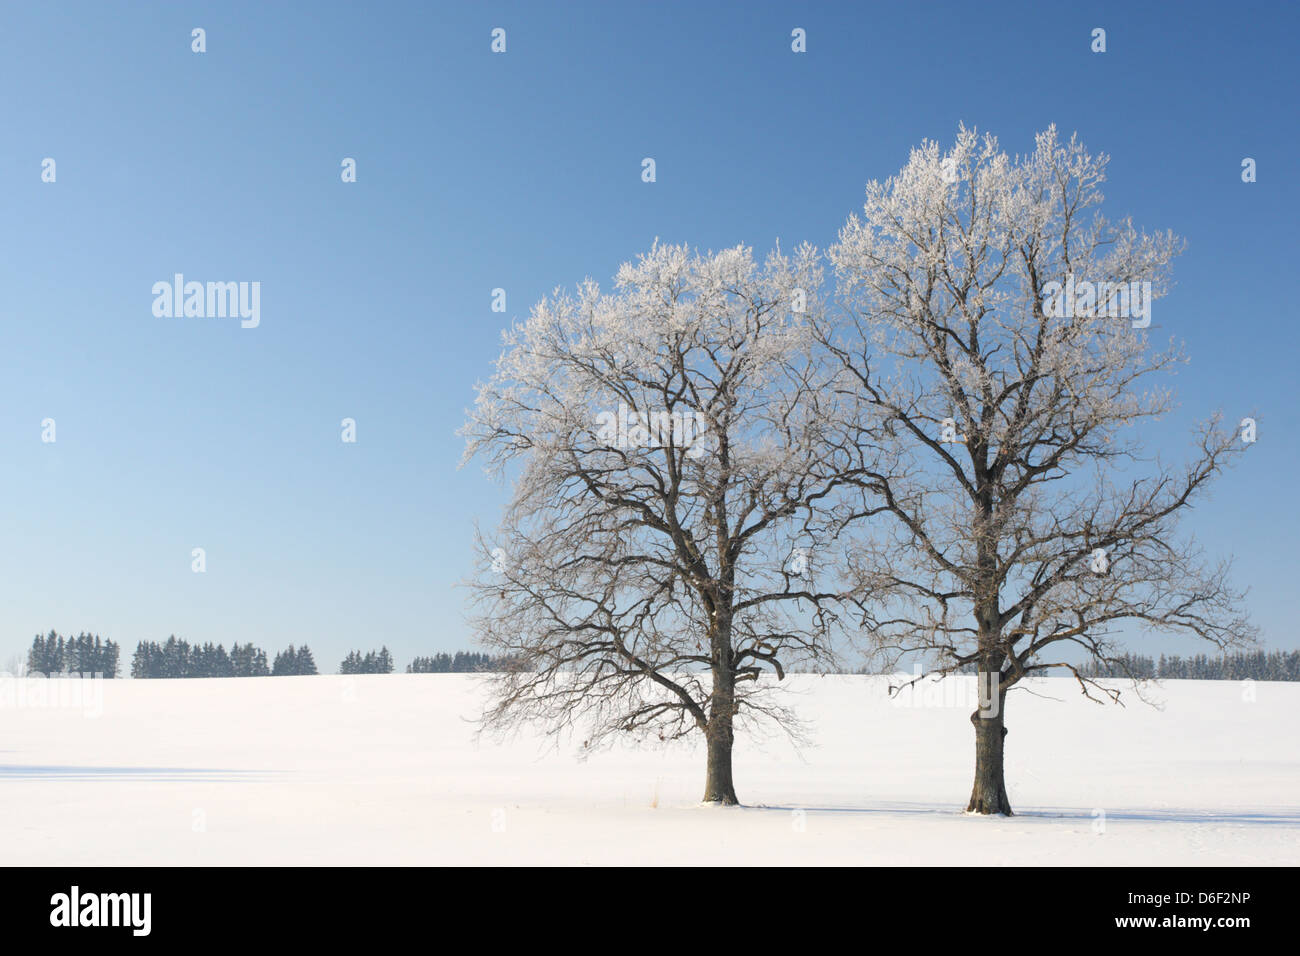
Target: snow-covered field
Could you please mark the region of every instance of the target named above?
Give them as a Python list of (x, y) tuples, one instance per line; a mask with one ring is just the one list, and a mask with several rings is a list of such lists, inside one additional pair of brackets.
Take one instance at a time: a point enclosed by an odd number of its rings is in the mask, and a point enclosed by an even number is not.
[(1008, 783), (1015, 819), (966, 817), (973, 759), (968, 678), (954, 679), (961, 694), (929, 694), (928, 706), (898, 706), (887, 699), (881, 677), (790, 677), (794, 705), (811, 726), (812, 745), (797, 753), (783, 738), (738, 742), (735, 780), (744, 808), (700, 807), (703, 761), (693, 746), (623, 748), (578, 757), (573, 745), (550, 751), (537, 739), (475, 743), (470, 721), (480, 707), (480, 680), (459, 674), (100, 682), (103, 697), (54, 707), (20, 695), (12, 681), (0, 695), (0, 845), (8, 865), (189, 864), (1032, 864), (1299, 864), (1300, 860), (1300, 684), (1258, 683), (1251, 689), (1234, 682), (1171, 681), (1153, 691), (1163, 710), (1127, 697), (1127, 708), (1088, 703), (1068, 679), (1043, 680), (1008, 700)]

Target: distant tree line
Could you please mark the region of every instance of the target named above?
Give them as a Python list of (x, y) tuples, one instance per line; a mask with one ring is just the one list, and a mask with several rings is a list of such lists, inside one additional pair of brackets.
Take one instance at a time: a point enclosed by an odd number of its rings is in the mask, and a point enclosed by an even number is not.
[(191, 644), (172, 635), (164, 642), (139, 642), (133, 658), (131, 676), (138, 679), (159, 678), (193, 678), (308, 675), (318, 673), (310, 649), (305, 645), (297, 649), (292, 646), (276, 655), (273, 663), (269, 664), (266, 652), (252, 644), (234, 644), (228, 653), (221, 644)]
[(339, 674), (362, 674), (391, 673), (394, 669), (393, 659), (385, 645), (377, 652), (371, 651), (362, 656), (359, 651), (353, 651), (347, 655), (340, 665)]
[[(319, 673), (309, 646), (290, 646), (270, 659), (265, 651), (251, 643), (234, 643), (228, 652), (222, 644), (193, 644), (172, 635), (164, 642), (139, 641), (131, 661), (130, 676), (137, 679), (285, 676), (314, 675)], [(119, 644), (86, 633), (66, 638), (51, 630), (48, 636), (36, 635), (27, 658), (27, 672), (44, 674), (75, 673), (99, 673), (109, 678), (118, 676)], [(415, 658), (406, 673), (467, 673), (509, 670), (508, 658), (466, 651)], [(396, 667), (392, 654), (385, 645), (377, 651), (351, 651), (340, 664), (339, 674), (391, 674)]]
[(486, 654), (474, 652), (457, 651), (454, 655), (442, 653), (424, 657), (417, 657), (406, 669), (406, 673), (462, 673), (509, 670), (509, 659), (505, 657), (496, 657)]
[(292, 644), (285, 650), (277, 654), (272, 665), (271, 676), (310, 676), (318, 673), (314, 658), (308, 646), (304, 644), (296, 650)]
[(103, 640), (97, 635), (82, 634), (66, 638), (51, 630), (47, 636), (36, 635), (27, 657), (27, 672), (33, 674), (84, 673), (89, 674), (99, 674), (106, 678), (117, 678), (119, 662), (119, 646), (115, 642)]
[(1216, 657), (1200, 654), (1187, 657), (1161, 655), (1158, 659), (1147, 656), (1126, 654), (1109, 663), (1092, 665), (1082, 672), (1089, 677), (1132, 677), (1140, 679), (1253, 680), (1270, 681), (1300, 681), (1300, 650), (1267, 652), (1261, 651), (1235, 653)]

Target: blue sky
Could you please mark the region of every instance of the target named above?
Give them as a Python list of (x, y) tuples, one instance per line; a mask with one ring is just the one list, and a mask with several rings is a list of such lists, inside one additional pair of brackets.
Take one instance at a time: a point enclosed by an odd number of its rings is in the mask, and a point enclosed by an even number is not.
[[(1189, 523), (1210, 551), (1232, 553), (1269, 647), (1300, 647), (1294, 622), (1296, 422), (1297, 85), (1295, 8), (1284, 4), (784, 3), (327, 4), (9, 3), (0, 14), (0, 180), (6, 228), (0, 236), (0, 666), (26, 649), (36, 631), (94, 631), (132, 648), (174, 633), (193, 642), (310, 643), (323, 670), (333, 670), (348, 649), (390, 646), (401, 668), (414, 656), (468, 645), (460, 580), (471, 568), (471, 520), (492, 526), (506, 495), (473, 466), (458, 472), (462, 413), (499, 350), (499, 330), (555, 286), (610, 276), (656, 238), (706, 247), (830, 244), (869, 181), (895, 173), (924, 137), (949, 143), (960, 121), (994, 132), (1010, 152), (1032, 149), (1033, 133), (1052, 123), (1112, 157), (1106, 211), (1188, 239), (1155, 323), (1184, 341), (1193, 362), (1176, 379), (1183, 408), (1150, 440), (1178, 452), (1191, 422), (1221, 407), (1230, 417), (1258, 413), (1260, 442)], [(151, 286), (179, 272), (191, 279), (261, 282), (261, 325), (244, 330), (236, 319), (155, 318)], [(1107, 53), (1090, 52), (1092, 28), (1107, 29)], [(507, 30), (507, 53), (489, 51), (492, 28)], [(342, 158), (356, 158), (357, 183), (340, 182)], [(807, 30), (807, 53), (790, 52), (792, 28)], [(342, 418), (357, 420), (357, 443), (340, 442)], [(1256, 158), (1258, 182), (1241, 183), (1240, 162)], [(192, 28), (206, 29), (207, 53), (191, 53)], [(657, 183), (641, 182), (641, 159), (656, 159)], [(206, 549), (207, 572), (191, 573), (192, 548)], [(506, 314), (489, 309), (495, 287), (507, 291)], [(56, 159), (57, 182), (41, 182), (43, 158)], [(57, 441), (41, 442), (43, 419), (55, 419)]]

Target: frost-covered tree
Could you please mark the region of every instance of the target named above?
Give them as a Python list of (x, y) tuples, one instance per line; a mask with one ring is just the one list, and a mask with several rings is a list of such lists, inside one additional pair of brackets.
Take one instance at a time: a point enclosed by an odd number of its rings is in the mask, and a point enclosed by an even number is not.
[(1181, 357), (1176, 347), (1156, 350), (1147, 339), (1151, 303), (1166, 291), (1170, 264), (1182, 245), (1173, 235), (1140, 233), (1129, 221), (1109, 222), (1099, 212), (1107, 157), (1090, 155), (1074, 138), (1062, 143), (1053, 127), (1038, 136), (1034, 152), (1012, 159), (991, 138), (963, 128), (948, 154), (930, 141), (915, 150), (898, 176), (868, 185), (863, 213), (850, 219), (830, 252), (849, 319), (818, 326), (870, 407), (871, 418), (891, 432), (905, 467), (874, 482), (894, 520), (892, 533), (867, 538), (854, 564), (865, 590), (890, 602), (874, 635), (876, 647), (893, 660), (919, 652), (942, 674), (977, 666), (982, 695), (975, 714), (976, 770), (969, 811), (1010, 814), (1003, 774), (1005, 695), (1022, 678), (1057, 666), (1071, 670), (1089, 698), (1118, 697), (1070, 661), (1122, 665), (1117, 649), (1121, 632), (1145, 629), (1193, 633), (1223, 648), (1253, 637), (1222, 563), (1208, 562), (1176, 525), (1244, 444), (1215, 418), (1199, 429), (1188, 461), (1174, 466), (1144, 452), (1144, 431), (1171, 409), (1171, 397), (1157, 382)]
[(708, 744), (704, 801), (735, 804), (731, 753), (736, 729), (770, 718), (790, 732), (798, 729), (767, 674), (825, 653), (844, 595), (835, 585), (830, 502), (862, 453), (857, 444), (836, 441), (829, 428), (845, 418), (811, 334), (822, 278), (816, 252), (805, 246), (792, 256), (775, 253), (760, 265), (743, 246), (708, 255), (657, 243), (648, 254), (619, 268), (615, 292), (604, 294), (590, 279), (572, 295), (557, 293), (504, 335), (505, 349), (468, 415), (466, 460), (482, 459), (490, 474), (512, 479), (510, 499), (498, 535), (480, 542), (481, 567), (473, 582), (477, 637), (510, 665), (495, 678), (486, 724), (500, 728), (542, 721), (555, 732), (577, 729), (588, 746), (612, 733), (632, 732), (666, 741), (699, 732)]

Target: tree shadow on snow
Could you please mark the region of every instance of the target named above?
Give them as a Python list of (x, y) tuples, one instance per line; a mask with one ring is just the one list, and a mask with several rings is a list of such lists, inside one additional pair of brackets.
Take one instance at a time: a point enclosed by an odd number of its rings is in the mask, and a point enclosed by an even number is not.
[[(1188, 808), (1169, 807), (1163, 808), (1119, 809), (1115, 810), (1103, 808), (1106, 821), (1119, 821), (1149, 823), (1194, 824), (1224, 824), (1242, 826), (1277, 826), (1300, 827), (1300, 809), (1285, 808), (1269, 810), (1211, 810)], [(1097, 810), (1089, 810), (1044, 808), (1024, 812), (1018, 816), (1043, 819), (1061, 819), (1089, 823), (1098, 818)]]
[[(1105, 821), (1178, 824), (1300, 827), (1300, 810), (1292, 808), (1236, 810), (1212, 810), (1170, 807), (1114, 810), (1102, 808)], [(800, 811), (809, 814), (853, 814), (876, 815), (915, 814), (938, 816), (968, 816), (962, 807), (912, 803), (886, 803), (873, 806), (844, 807), (753, 804), (749, 809), (787, 812)], [(1012, 818), (989, 818), (1025, 822), (1042, 822), (1065, 821), (1090, 825), (1100, 817), (1096, 809), (1059, 808), (1035, 808), (1016, 811)]]
[(758, 804), (748, 805), (747, 809), (789, 812), (800, 811), (807, 813), (828, 814), (918, 814), (942, 816), (951, 815), (961, 815), (961, 809), (950, 806), (938, 806), (930, 804), (894, 802), (868, 806), (834, 806)]
[(138, 780), (144, 782), (251, 782), (265, 776), (265, 772), (217, 769), (159, 767), (69, 766), (38, 765), (0, 765), (0, 783), (12, 780), (108, 781)]

